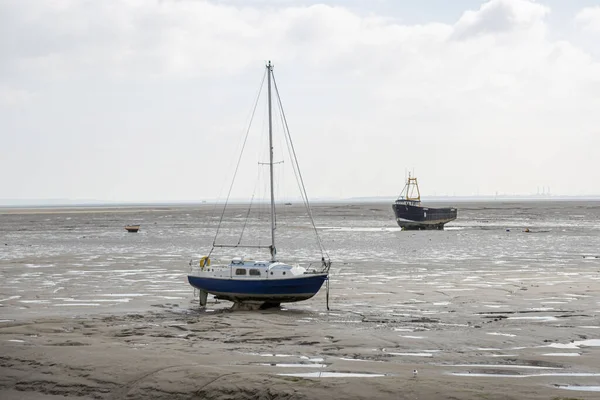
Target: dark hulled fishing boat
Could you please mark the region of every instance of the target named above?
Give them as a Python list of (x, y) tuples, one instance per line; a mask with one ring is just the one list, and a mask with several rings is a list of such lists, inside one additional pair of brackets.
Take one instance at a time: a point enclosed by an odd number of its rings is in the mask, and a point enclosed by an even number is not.
[(420, 192), (418, 186), (417, 179), (409, 175), (408, 180), (399, 197), (394, 203), (392, 207), (398, 224), (403, 230), (442, 230), (445, 224), (457, 218), (457, 208), (438, 208), (426, 207), (421, 205)]

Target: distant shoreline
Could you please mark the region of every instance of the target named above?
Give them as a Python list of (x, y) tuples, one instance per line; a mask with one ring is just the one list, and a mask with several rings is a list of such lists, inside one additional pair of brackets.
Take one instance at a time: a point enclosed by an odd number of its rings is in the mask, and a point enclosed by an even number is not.
[[(141, 212), (154, 212), (169, 211), (182, 208), (195, 208), (223, 206), (225, 202), (204, 201), (206, 202), (141, 203), (102, 203), (28, 204), (0, 204), (0, 214), (11, 214), (74, 213), (102, 213), (111, 212), (115, 213), (136, 211)], [(485, 197), (427, 197), (423, 199), (424, 204), (445, 203), (452, 203), (456, 205), (478, 203), (496, 204), (503, 203), (535, 203), (586, 202), (600, 202), (600, 197), (545, 197), (541, 198), (533, 197)], [(391, 204), (396, 198), (351, 198), (353, 199), (311, 200), (311, 206), (365, 204)], [(291, 206), (295, 207), (303, 206), (302, 201), (290, 201), (276, 203), (278, 207)], [(246, 207), (249, 203), (248, 201), (229, 201), (230, 207)]]
[[(115, 202), (66, 200), (61, 201), (45, 200), (22, 200), (7, 200), (3, 202), (0, 198), (0, 209), (13, 209), (17, 208), (30, 209), (73, 208), (103, 209), (108, 208), (124, 208), (129, 209), (133, 208), (166, 207), (206, 206), (226, 203), (222, 200), (172, 201), (140, 202)], [(553, 201), (600, 201), (600, 195), (580, 196), (518, 196), (506, 195), (504, 196), (422, 196), (422, 202), (477, 202), (538, 201), (544, 202)], [(397, 197), (385, 196), (375, 197), (329, 198), (316, 198), (308, 200), (313, 204), (376, 203), (386, 203), (395, 201)], [(302, 199), (286, 199), (278, 202), (282, 204), (291, 202), (293, 206), (302, 204)], [(235, 199), (229, 201), (229, 204), (249, 204), (248, 200)]]

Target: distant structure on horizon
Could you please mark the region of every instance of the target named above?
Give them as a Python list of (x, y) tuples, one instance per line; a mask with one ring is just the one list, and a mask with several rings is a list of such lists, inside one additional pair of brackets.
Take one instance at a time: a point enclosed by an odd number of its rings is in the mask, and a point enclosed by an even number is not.
[(542, 186), (541, 194), (540, 192), (540, 188), (538, 185), (537, 192), (537, 196), (540, 197), (551, 197), (550, 186)]

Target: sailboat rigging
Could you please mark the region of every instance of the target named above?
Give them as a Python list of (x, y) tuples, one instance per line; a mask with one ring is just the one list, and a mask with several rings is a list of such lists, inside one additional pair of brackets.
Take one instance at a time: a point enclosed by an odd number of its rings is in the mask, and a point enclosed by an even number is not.
[[(257, 304), (263, 307), (279, 306), (282, 302), (293, 302), (306, 300), (314, 296), (328, 279), (331, 261), (324, 249), (316, 228), (292, 141), (273, 72), (273, 66), (270, 61), (266, 64), (269, 146), (270, 238), (268, 245), (260, 244), (241, 244), (241, 237), (236, 244), (217, 243), (217, 237), (219, 233), (233, 184), (230, 188), (211, 249), (207, 256), (201, 258), (188, 276), (189, 283), (200, 292), (200, 306), (206, 306), (208, 294), (213, 294), (215, 298), (227, 300), (237, 303), (248, 303)], [(281, 114), (285, 137), (293, 167), (307, 212), (316, 236), (318, 245), (321, 251), (320, 267), (294, 265), (278, 260), (276, 242), (276, 219), (274, 173), (273, 118), (272, 107), (272, 88), (276, 95), (278, 108)], [(211, 256), (215, 248), (238, 248), (269, 249), (270, 257), (269, 261), (253, 260), (246, 260), (242, 257), (233, 257), (230, 263), (221, 265), (211, 265)], [(242, 147), (243, 153), (249, 129)], [(234, 181), (238, 170), (239, 160), (234, 175)]]

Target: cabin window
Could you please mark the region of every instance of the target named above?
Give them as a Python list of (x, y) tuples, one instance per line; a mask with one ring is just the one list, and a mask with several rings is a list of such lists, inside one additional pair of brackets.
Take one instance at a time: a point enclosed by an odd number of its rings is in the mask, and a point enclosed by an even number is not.
[(270, 275), (273, 275), (273, 272), (271, 270)]
[(249, 275), (254, 276), (260, 276), (261, 274), (259, 270), (257, 269), (250, 269), (249, 271)]
[(235, 274), (238, 275), (246, 275), (246, 269), (236, 269)]
[(287, 273), (284, 271), (283, 274), (284, 275)]

